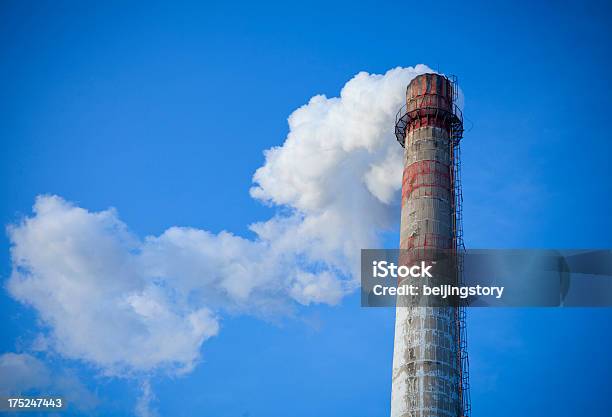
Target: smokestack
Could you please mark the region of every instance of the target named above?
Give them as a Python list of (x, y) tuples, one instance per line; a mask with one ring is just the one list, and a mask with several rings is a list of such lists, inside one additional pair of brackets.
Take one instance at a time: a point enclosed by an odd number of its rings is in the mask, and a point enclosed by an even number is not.
[[(450, 251), (461, 251), (463, 247), (461, 228), (460, 193), (458, 147), (463, 131), (462, 117), (455, 105), (457, 94), (456, 83), (442, 75), (429, 73), (417, 76), (407, 86), (406, 105), (398, 114), (396, 129), (397, 139), (405, 148), (402, 196), (400, 247), (403, 254), (413, 261), (426, 260), (427, 254), (437, 250)], [(464, 313), (462, 308), (397, 306), (396, 315), (392, 384), (391, 417), (449, 417), (468, 416), (470, 411), (467, 389), (467, 358), (465, 354)]]

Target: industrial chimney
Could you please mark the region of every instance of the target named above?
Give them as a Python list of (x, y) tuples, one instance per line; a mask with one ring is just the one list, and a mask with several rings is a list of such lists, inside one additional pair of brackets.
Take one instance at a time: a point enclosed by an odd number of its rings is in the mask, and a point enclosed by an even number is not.
[[(463, 248), (461, 224), (461, 198), (459, 142), (463, 134), (463, 125), (461, 113), (455, 104), (457, 97), (456, 81), (439, 74), (428, 73), (417, 76), (407, 86), (406, 104), (398, 113), (395, 132), (397, 139), (405, 149), (401, 207), (400, 249), (413, 261), (423, 260), (432, 251), (449, 251), (457, 255), (458, 264), (457, 279), (461, 279), (461, 252)], [(396, 314), (392, 383), (391, 417), (452, 417), (469, 416), (471, 410), (469, 401), (464, 314), (463, 307), (422, 307), (410, 306), (404, 307), (397, 305)]]

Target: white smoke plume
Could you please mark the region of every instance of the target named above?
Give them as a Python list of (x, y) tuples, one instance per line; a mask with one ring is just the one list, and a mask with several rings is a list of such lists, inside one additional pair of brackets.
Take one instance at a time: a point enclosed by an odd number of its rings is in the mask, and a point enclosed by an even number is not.
[[(224, 231), (218, 234), (191, 228), (170, 227), (163, 234), (142, 239), (132, 234), (113, 209), (93, 213), (55, 196), (38, 196), (31, 216), (8, 228), (13, 270), (6, 286), (13, 297), (35, 309), (44, 325), (41, 338), (53, 352), (92, 364), (106, 375), (147, 375), (156, 370), (173, 374), (188, 372), (199, 362), (201, 343), (219, 333), (220, 317), (227, 312), (268, 316), (291, 311), (295, 306), (316, 303), (336, 304), (357, 287), (360, 248), (377, 246), (381, 232), (392, 228), (399, 218), (398, 191), (401, 186), (402, 152), (393, 135), (394, 115), (405, 100), (405, 87), (415, 75), (432, 71), (424, 65), (394, 69), (382, 75), (361, 72), (345, 84), (339, 97), (315, 96), (289, 116), (289, 133), (283, 145), (265, 151), (265, 164), (255, 172), (251, 196), (265, 203), (284, 208), (284, 214), (250, 226), (257, 238), (249, 240)], [(143, 400), (141, 413), (146, 413), (148, 401)]]

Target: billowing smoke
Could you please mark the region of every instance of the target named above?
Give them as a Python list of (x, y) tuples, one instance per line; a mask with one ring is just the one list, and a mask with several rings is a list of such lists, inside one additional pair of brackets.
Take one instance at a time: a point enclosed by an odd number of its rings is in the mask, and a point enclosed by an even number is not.
[(55, 196), (38, 196), (31, 216), (8, 228), (13, 268), (7, 287), (13, 297), (35, 309), (44, 325), (38, 344), (71, 359), (86, 361), (108, 375), (143, 375), (154, 371), (186, 373), (198, 363), (201, 343), (219, 333), (221, 315), (228, 312), (266, 317), (288, 313), (297, 306), (315, 303), (335, 304), (357, 287), (360, 248), (377, 246), (382, 232), (395, 226), (398, 216), (398, 191), (401, 185), (402, 153), (393, 135), (394, 116), (404, 100), (405, 86), (415, 75), (432, 71), (424, 65), (394, 69), (383, 75), (360, 73), (345, 84), (339, 97), (329, 98), (319, 94), (289, 116), (289, 133), (283, 145), (265, 151), (265, 164), (255, 172), (252, 197), (282, 209), (283, 214), (250, 226), (257, 238), (249, 240), (224, 231), (218, 234), (191, 228), (171, 227), (159, 236), (136, 237), (120, 219), (114, 209), (93, 213)]

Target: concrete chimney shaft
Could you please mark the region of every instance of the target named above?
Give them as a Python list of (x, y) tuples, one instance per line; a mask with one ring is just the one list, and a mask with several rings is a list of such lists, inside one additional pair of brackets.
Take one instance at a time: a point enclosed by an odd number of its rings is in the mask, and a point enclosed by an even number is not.
[[(452, 249), (455, 244), (453, 228), (454, 211), (452, 181), (451, 119), (448, 115), (453, 113), (454, 85), (445, 77), (438, 74), (423, 74), (413, 79), (407, 87), (406, 110), (409, 116), (405, 136), (405, 152), (402, 191), (401, 226), (400, 249), (410, 252), (412, 260), (419, 260), (419, 254), (432, 249)], [(396, 318), (392, 379), (391, 417), (456, 417), (461, 415), (460, 380), (458, 357), (458, 335), (456, 309), (451, 307), (396, 307)]]

